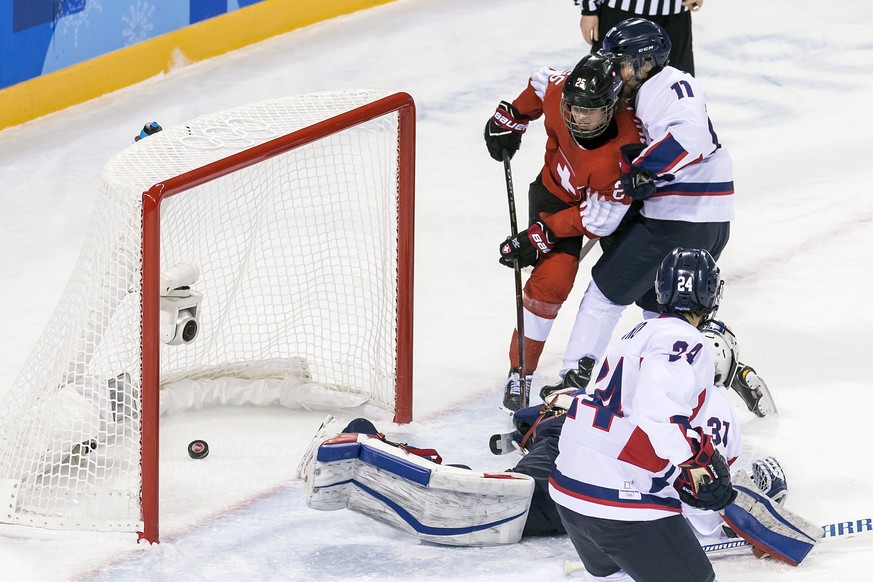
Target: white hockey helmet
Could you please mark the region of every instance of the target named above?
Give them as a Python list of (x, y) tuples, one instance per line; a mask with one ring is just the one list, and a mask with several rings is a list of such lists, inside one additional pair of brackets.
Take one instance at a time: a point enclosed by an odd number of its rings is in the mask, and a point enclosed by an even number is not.
[(732, 331), (721, 321), (712, 319), (705, 322), (701, 330), (702, 334), (707, 338), (713, 351), (715, 362), (715, 383), (729, 387), (733, 381), (738, 368), (738, 347), (736, 337)]

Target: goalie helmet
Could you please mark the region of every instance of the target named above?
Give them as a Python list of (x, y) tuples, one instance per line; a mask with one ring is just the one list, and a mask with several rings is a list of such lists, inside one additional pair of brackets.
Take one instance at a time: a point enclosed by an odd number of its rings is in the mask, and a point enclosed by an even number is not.
[(623, 85), (618, 64), (612, 59), (599, 54), (588, 54), (578, 63), (566, 79), (562, 93), (561, 110), (564, 122), (571, 134), (578, 140), (589, 140), (597, 137), (605, 132), (612, 120), (616, 108), (619, 102)]
[(722, 285), (720, 271), (710, 253), (704, 249), (686, 249), (678, 246), (666, 256), (659, 267), (656, 275), (655, 288), (657, 301), (663, 312), (697, 314), (706, 316), (716, 311), (721, 297)]
[(715, 374), (714, 379), (715, 383), (730, 388), (738, 369), (738, 346), (735, 334), (720, 320), (710, 319), (705, 322), (701, 330), (702, 334), (709, 342), (715, 361)]
[(668, 64), (669, 56), (672, 46), (668, 35), (659, 25), (643, 18), (630, 18), (621, 22), (609, 30), (603, 38), (602, 50), (618, 57), (632, 67), (636, 81), (641, 84), (653, 72), (643, 72), (645, 64), (651, 63), (654, 73)]

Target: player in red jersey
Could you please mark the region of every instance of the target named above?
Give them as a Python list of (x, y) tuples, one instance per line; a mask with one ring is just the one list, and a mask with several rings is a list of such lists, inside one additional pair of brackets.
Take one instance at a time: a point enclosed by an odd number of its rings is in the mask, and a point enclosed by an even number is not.
[(642, 142), (642, 135), (630, 111), (621, 106), (622, 81), (619, 69), (611, 59), (593, 54), (584, 57), (572, 71), (559, 71), (545, 66), (532, 75), (526, 89), (511, 103), (502, 101), (485, 127), (485, 140), (491, 157), (501, 162), (504, 149), (511, 156), (518, 150), (529, 121), (543, 117), (547, 138), (543, 169), (529, 187), (529, 228), (500, 244), (501, 263), (511, 267), (517, 258), (521, 265), (534, 267), (524, 287), (525, 385), (520, 384), (518, 370), (517, 329), (513, 334), (510, 351), (511, 371), (505, 385), (503, 408), (516, 411), (523, 402), (522, 390), (529, 391), (530, 381), (557, 313), (569, 295), (577, 273), (580, 253), (586, 239), (610, 235), (626, 215), (632, 201), (622, 191), (619, 166), (621, 145)]

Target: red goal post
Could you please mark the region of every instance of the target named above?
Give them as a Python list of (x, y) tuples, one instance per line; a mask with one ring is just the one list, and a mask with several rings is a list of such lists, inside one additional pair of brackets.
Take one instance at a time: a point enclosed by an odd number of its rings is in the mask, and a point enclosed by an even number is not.
[[(140, 539), (159, 540), (159, 442), (161, 413), (176, 406), (171, 395), (181, 385), (188, 403), (210, 403), (208, 393), (222, 403), (275, 404), (307, 409), (375, 406), (392, 411), (395, 423), (412, 420), (412, 321), (415, 107), (409, 94), (372, 91), (343, 91), (310, 94), (260, 102), (205, 116), (138, 141), (111, 160), (103, 172), (101, 190), (83, 253), (56, 311), (18, 379), (0, 402), (0, 493), (13, 493), (11, 509), (0, 514), (0, 522), (55, 528), (139, 532)], [(256, 397), (239, 386), (258, 382)]]

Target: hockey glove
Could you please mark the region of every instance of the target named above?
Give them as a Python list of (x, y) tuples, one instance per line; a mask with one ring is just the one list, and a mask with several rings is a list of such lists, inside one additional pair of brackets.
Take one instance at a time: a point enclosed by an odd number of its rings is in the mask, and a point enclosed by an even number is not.
[(514, 269), (516, 259), (521, 267), (533, 266), (541, 256), (550, 252), (556, 243), (556, 236), (549, 226), (540, 220), (530, 225), (528, 229), (519, 233), (514, 237), (508, 238), (500, 244), (500, 263)]
[(520, 114), (513, 105), (505, 101), (501, 101), (494, 114), (487, 122), (484, 132), (484, 137), (490, 156), (497, 161), (502, 161), (502, 153), (505, 149), (511, 158), (520, 148), (522, 136), (526, 130), (529, 118)]
[(698, 450), (692, 458), (679, 465), (681, 472), (675, 481), (674, 486), (677, 490), (682, 501), (695, 508), (714, 511), (719, 511), (735, 500), (737, 494), (732, 487), (729, 467), (725, 458), (713, 445), (710, 436), (703, 433)]
[(646, 147), (644, 144), (626, 144), (620, 148), (621, 154), (620, 165), (622, 187), (625, 193), (634, 200), (641, 201), (645, 200), (655, 193), (656, 189), (654, 182), (655, 176), (649, 171), (644, 168), (634, 165), (633, 162)]

